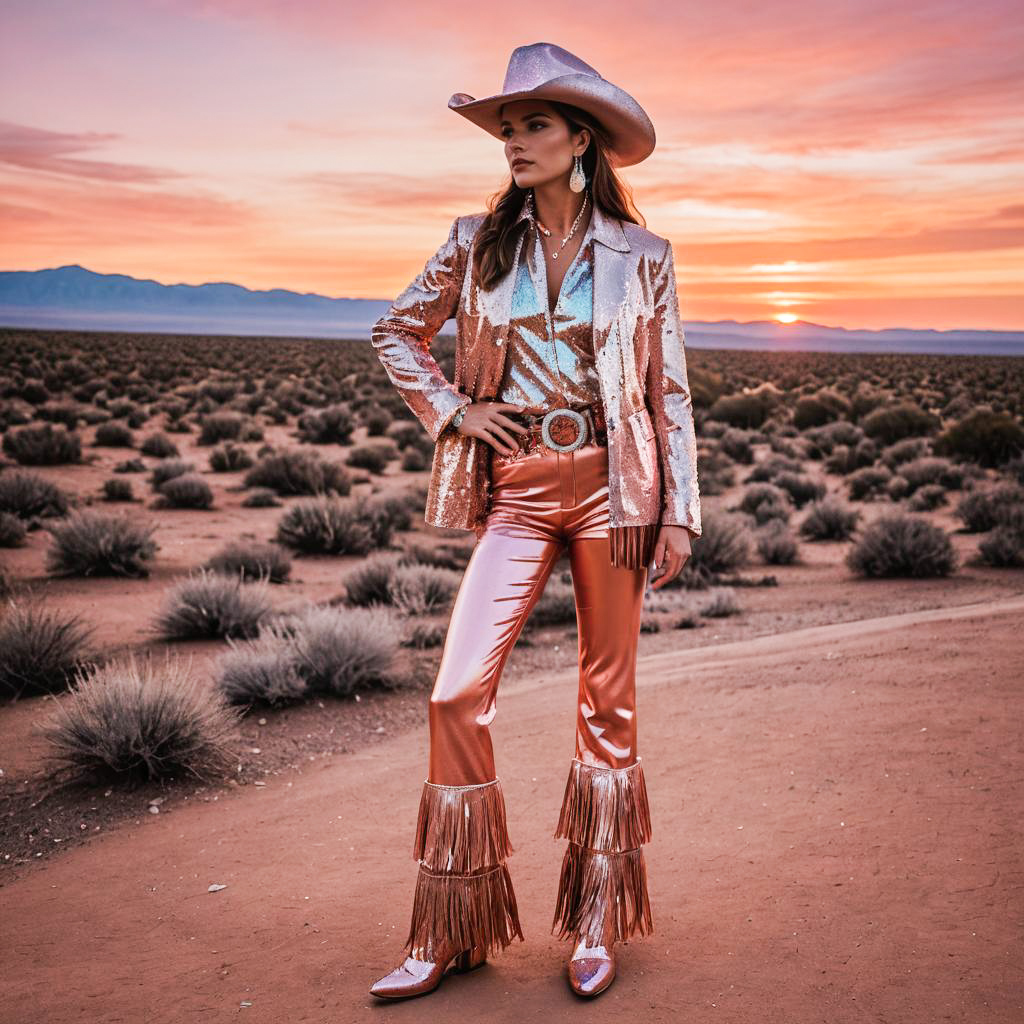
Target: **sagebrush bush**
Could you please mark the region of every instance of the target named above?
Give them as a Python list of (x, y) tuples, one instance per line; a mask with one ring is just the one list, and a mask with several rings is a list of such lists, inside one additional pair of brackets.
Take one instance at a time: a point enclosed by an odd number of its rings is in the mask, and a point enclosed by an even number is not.
[(239, 705), (280, 705), (300, 700), (308, 695), (307, 684), (298, 671), (290, 638), (268, 629), (255, 638), (241, 641), (228, 639), (230, 651), (221, 657), (217, 666), (216, 685), (228, 703)]
[(264, 579), (271, 583), (285, 583), (292, 569), (292, 559), (288, 552), (277, 544), (247, 540), (230, 542), (208, 560), (206, 567), (223, 575), (235, 576), (246, 581), (258, 581)]
[(46, 554), (46, 567), (51, 574), (59, 575), (147, 577), (150, 572), (146, 564), (160, 547), (152, 538), (155, 527), (113, 512), (86, 508), (73, 512), (64, 523), (46, 527), (53, 537)]
[(290, 618), (270, 625), (267, 631), (289, 640), (297, 671), (312, 692), (347, 697), (362, 689), (391, 689), (400, 683), (395, 661), (401, 646), (401, 624), (395, 613), (387, 608), (352, 608), (312, 606)]
[(126, 425), (115, 422), (107, 422), (99, 425), (96, 429), (94, 437), (95, 446), (114, 447), (132, 447), (134, 440), (132, 432)]
[(708, 412), (709, 418), (727, 423), (733, 426), (743, 428), (757, 428), (763, 424), (771, 409), (771, 403), (767, 401), (764, 396), (756, 394), (735, 394), (719, 397), (711, 406)]
[(1002, 568), (1017, 568), (1024, 567), (1024, 530), (1012, 528), (1004, 525), (999, 525), (980, 541), (978, 547), (980, 559), (990, 566)]
[(937, 454), (945, 454), (971, 460), (985, 467), (998, 467), (1024, 453), (1024, 426), (1008, 414), (995, 412), (990, 409), (977, 409), (946, 430), (936, 439), (935, 448)]
[(801, 508), (812, 500), (818, 500), (824, 497), (826, 493), (825, 483), (813, 479), (804, 473), (781, 472), (774, 479), (775, 486), (784, 490), (796, 507)]
[(46, 423), (39, 425), (29, 425), (8, 430), (3, 436), (3, 451), (18, 463), (24, 465), (57, 465), (81, 462), (81, 441), (78, 435), (70, 432), (62, 426)]
[(16, 468), (0, 472), (0, 510), (27, 520), (66, 515), (69, 509), (69, 498), (61, 488), (35, 471)]
[(157, 432), (146, 437), (139, 446), (139, 451), (143, 454), (151, 457), (163, 459), (179, 456), (179, 449), (167, 435), (161, 432)]
[(283, 504), (274, 491), (268, 488), (255, 488), (241, 502), (242, 507), (262, 508), (263, 507), (279, 507)]
[(284, 452), (276, 452), (265, 455), (245, 474), (244, 483), (246, 487), (267, 487), (282, 495), (317, 495), (331, 493), (346, 495), (351, 491), (351, 477), (344, 467), (339, 464), (327, 462), (315, 451), (292, 450)]
[(909, 437), (933, 435), (941, 425), (938, 418), (908, 400), (893, 405), (880, 407), (865, 416), (861, 424), (865, 434), (883, 444), (891, 444)]
[(368, 442), (354, 447), (349, 451), (346, 461), (348, 465), (357, 468), (365, 469), (372, 473), (379, 474), (384, 472), (389, 462), (397, 457), (398, 453), (392, 441), (382, 441), (380, 442)]
[(200, 434), (196, 444), (203, 445), (212, 445), (225, 440), (238, 440), (242, 437), (245, 424), (245, 417), (240, 413), (228, 411), (211, 413), (203, 417), (200, 424)]
[(177, 508), (200, 509), (209, 509), (213, 507), (214, 497), (211, 487), (198, 473), (190, 472), (172, 477), (159, 486), (162, 505)]
[(55, 608), (49, 609), (36, 599), (17, 602), (9, 598), (0, 611), (0, 695), (7, 699), (53, 693), (66, 689), (74, 671), (87, 657), (89, 644), (93, 631), (79, 615)]
[(0, 548), (13, 548), (22, 544), (28, 530), (23, 520), (9, 512), (0, 511)]
[(527, 632), (542, 627), (575, 623), (577, 614), (573, 586), (552, 574), (539, 597), (535, 602), (526, 620), (524, 628)]
[(192, 462), (170, 457), (155, 466), (150, 475), (149, 481), (154, 491), (159, 491), (163, 484), (172, 479), (195, 471), (195, 466)]
[(837, 540), (846, 540), (852, 536), (860, 516), (860, 512), (850, 508), (833, 496), (828, 496), (820, 501), (812, 503), (806, 516), (799, 526), (800, 535), (812, 541)]
[(707, 618), (720, 618), (733, 616), (741, 613), (741, 609), (736, 598), (734, 591), (728, 588), (722, 588), (717, 590), (711, 595), (710, 599), (699, 608), (700, 615)]
[(41, 729), (50, 747), (50, 766), (56, 775), (84, 781), (138, 783), (187, 776), (210, 781), (229, 772), (233, 764), (238, 716), (214, 690), (192, 672), (191, 663), (166, 655), (162, 664), (130, 654), (101, 665), (92, 665), (78, 671), (69, 694), (60, 702), (53, 717)]
[(284, 513), (277, 527), (276, 540), (287, 547), (307, 554), (365, 555), (378, 546), (372, 526), (365, 518), (365, 503), (352, 500), (343, 500), (330, 496), (322, 496), (297, 502)]
[(680, 574), (664, 587), (685, 586), (684, 576), (690, 575), (705, 580), (722, 573), (732, 572), (748, 564), (752, 545), (752, 535), (746, 518), (742, 516), (705, 511), (702, 517), (702, 536), (691, 541), (691, 554)]
[[(881, 466), (868, 466), (850, 473), (846, 482), (848, 495), (850, 500), (859, 501), (869, 500), (887, 493), (888, 488), (893, 477), (889, 470)], [(907, 486), (904, 480), (903, 487)]]
[(133, 488), (131, 480), (116, 478), (109, 478), (103, 482), (103, 492), (104, 500), (111, 502), (119, 502), (132, 501), (134, 496)]
[(344, 577), (345, 603), (353, 607), (367, 607), (377, 604), (387, 605), (392, 603), (391, 584), (392, 574), (402, 562), (402, 555), (391, 552), (374, 554), (366, 558)]
[(243, 581), (201, 568), (198, 572), (172, 586), (165, 596), (163, 605), (155, 618), (155, 628), (164, 639), (251, 638), (258, 634), (261, 626), (269, 620), (273, 610), (264, 583)]
[(798, 546), (796, 539), (788, 527), (777, 521), (757, 532), (755, 540), (759, 555), (766, 564), (780, 565), (791, 564), (797, 560)]
[(950, 539), (944, 530), (921, 517), (896, 512), (884, 514), (868, 525), (852, 546), (845, 559), (849, 568), (863, 576), (924, 578), (950, 575), (957, 565), (956, 554)]
[(216, 447), (209, 455), (209, 465), (214, 472), (232, 472), (250, 468), (254, 463), (253, 458), (244, 446), (231, 442), (224, 442)]
[(403, 615), (410, 616), (433, 614), (448, 609), (459, 587), (462, 577), (451, 570), (422, 565), (405, 565), (396, 567), (391, 575), (389, 586), (391, 602)]
[(972, 492), (964, 496), (957, 504), (954, 513), (964, 524), (965, 532), (983, 532), (992, 529), (999, 524), (1001, 516), (1006, 508), (1019, 507), (1024, 503), (1024, 487), (1013, 483), (1003, 483), (991, 488)]
[(351, 437), (355, 424), (348, 406), (343, 404), (335, 404), (323, 409), (310, 411), (303, 414), (297, 419), (297, 431), (299, 439), (307, 443), (318, 444), (332, 444), (347, 445), (351, 443)]
[(927, 485), (937, 485), (944, 489), (959, 489), (963, 487), (964, 475), (963, 468), (952, 463), (946, 458), (926, 456), (903, 463), (899, 469), (900, 475), (907, 480), (911, 493)]

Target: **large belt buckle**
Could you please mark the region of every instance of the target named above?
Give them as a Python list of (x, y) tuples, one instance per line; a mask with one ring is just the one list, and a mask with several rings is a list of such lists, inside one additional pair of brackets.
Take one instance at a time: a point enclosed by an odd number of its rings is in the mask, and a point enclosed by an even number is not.
[[(542, 421), (542, 438), (545, 445), (554, 451), (563, 452), (573, 451), (583, 446), (587, 439), (587, 420), (581, 412), (567, 408), (556, 408), (546, 413)], [(566, 440), (574, 429), (576, 436), (572, 441)]]

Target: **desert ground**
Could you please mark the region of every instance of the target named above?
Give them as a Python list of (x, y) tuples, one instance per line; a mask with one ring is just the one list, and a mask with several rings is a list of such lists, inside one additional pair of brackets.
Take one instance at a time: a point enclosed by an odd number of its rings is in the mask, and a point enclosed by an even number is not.
[[(359, 573), (377, 555), (415, 554), (396, 613), (402, 634), (382, 684), (303, 690), (282, 701), (240, 700), (229, 766), (208, 777), (58, 776), (44, 725), (78, 700), (70, 675), (4, 693), (0, 713), (0, 1022), (364, 1021), (379, 1015), (407, 1019), (785, 1022), (1014, 1022), (1024, 1019), (1024, 857), (1020, 823), (1024, 749), (1024, 567), (1020, 563), (1021, 361), (924, 358), (769, 358), (756, 353), (696, 351), (689, 355), (701, 452), (706, 530), (683, 577), (647, 598), (638, 665), (638, 725), (655, 833), (646, 853), (656, 932), (619, 947), (619, 979), (601, 998), (581, 1004), (564, 981), (568, 945), (549, 934), (563, 843), (552, 838), (572, 749), (578, 666), (567, 562), (560, 567), (507, 665), (492, 729), (515, 852), (509, 862), (526, 939), (426, 997), (387, 1005), (368, 995), (369, 984), (400, 962), (415, 878), (411, 840), (428, 751), (427, 703), (454, 591), (473, 535), (427, 528), (421, 522), (427, 450), (375, 365), (355, 345), (340, 369), (323, 369), (340, 349), (322, 343), (129, 338), (112, 347), (88, 334), (0, 333), (10, 367), (1, 406), (5, 436), (85, 409), (81, 458), (38, 463), (7, 446), (0, 482), (24, 471), (67, 492), (72, 508), (53, 516), (10, 510), (12, 543), (0, 549), (5, 610), (0, 619), (0, 684), (33, 638), (11, 632), (14, 612), (29, 604), (88, 624), (87, 662), (69, 648), (65, 662), (115, 664), (129, 653), (183, 663), (211, 699), (222, 700), (224, 658), (275, 619), (313, 607), (349, 610)], [(374, 550), (295, 551), (282, 583), (246, 582), (269, 606), (239, 634), (165, 636), (158, 624), (173, 587), (231, 543), (264, 545), (309, 492), (279, 490), (276, 505), (247, 506), (247, 467), (213, 469), (204, 423), (225, 413), (259, 424), (259, 435), (228, 440), (251, 461), (310, 450), (347, 467), (341, 503), (363, 495), (412, 510)], [(81, 508), (112, 509), (153, 526), (159, 546), (138, 576), (55, 571), (50, 530)], [(133, 501), (105, 501), (103, 486), (154, 432), (166, 433), (213, 495), (208, 507), (174, 507), (136, 474)], [(883, 535), (881, 549), (917, 544), (901, 571), (865, 574), (848, 559), (894, 511), (909, 516), (922, 533)], [(343, 403), (352, 416), (352, 436), (315, 443), (300, 416)], [(125, 447), (95, 444), (95, 430), (111, 420), (133, 424)], [(383, 438), (394, 452), (350, 459)], [(170, 457), (144, 455), (149, 474)], [(826, 536), (797, 525), (815, 516)]]

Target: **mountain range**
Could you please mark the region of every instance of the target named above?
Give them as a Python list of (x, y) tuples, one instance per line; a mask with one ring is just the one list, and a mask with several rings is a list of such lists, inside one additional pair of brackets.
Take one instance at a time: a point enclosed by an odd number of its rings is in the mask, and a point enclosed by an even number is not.
[[(126, 275), (98, 273), (76, 264), (34, 271), (0, 271), (0, 326), (138, 332), (369, 339), (371, 327), (390, 307), (390, 299), (336, 298), (281, 289), (255, 290), (227, 282), (170, 285)], [(850, 329), (801, 321), (785, 325), (772, 320), (745, 322), (725, 321), (684, 321), (686, 344), (693, 347), (795, 351), (886, 352), (1005, 355), (1024, 355), (1024, 331), (952, 330), (889, 328), (878, 330)], [(454, 322), (450, 321), (443, 333), (451, 333)]]

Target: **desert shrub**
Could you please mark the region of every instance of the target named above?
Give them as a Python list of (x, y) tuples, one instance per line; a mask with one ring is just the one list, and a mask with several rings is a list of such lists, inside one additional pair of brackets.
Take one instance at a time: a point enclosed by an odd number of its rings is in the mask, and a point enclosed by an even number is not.
[(373, 554), (347, 573), (343, 581), (345, 592), (345, 603), (350, 606), (368, 607), (377, 604), (392, 604), (391, 585), (392, 574), (402, 562), (402, 555), (388, 552)]
[(944, 530), (920, 517), (901, 513), (887, 513), (870, 523), (852, 546), (846, 557), (846, 563), (854, 572), (871, 577), (900, 577), (923, 578), (949, 575), (956, 567), (956, 554), (949, 537)]
[(250, 468), (254, 462), (253, 458), (243, 446), (230, 442), (226, 442), (219, 445), (209, 454), (209, 465), (214, 472), (231, 472)]
[(397, 566), (392, 572), (389, 584), (390, 602), (403, 614), (407, 616), (431, 614), (448, 609), (461, 582), (459, 574), (450, 570), (424, 565)]
[(305, 442), (315, 444), (332, 444), (347, 445), (351, 443), (351, 437), (355, 424), (348, 406), (344, 404), (335, 404), (326, 408), (307, 412), (299, 416), (296, 426), (299, 439)]
[(111, 502), (115, 502), (132, 501), (134, 496), (132, 481), (115, 477), (106, 479), (103, 483), (103, 492), (104, 500)]
[(868, 466), (851, 473), (847, 479), (847, 492), (850, 499), (856, 501), (868, 500), (884, 494), (892, 478), (890, 471), (880, 466)]
[(198, 395), (203, 398), (207, 398), (219, 404), (223, 404), (232, 400), (239, 391), (238, 382), (232, 379), (215, 379), (205, 381), (198, 387)]
[(364, 469), (377, 474), (383, 473), (389, 461), (397, 457), (397, 452), (394, 445), (391, 441), (365, 443), (354, 447), (347, 454), (346, 463), (351, 467)]
[(1024, 453), (1024, 428), (1019, 421), (1005, 413), (996, 413), (989, 409), (977, 409), (950, 427), (937, 438), (935, 444), (936, 453), (967, 459), (986, 467), (997, 467)]
[(244, 580), (259, 580), (266, 579), (269, 583), (285, 583), (292, 569), (292, 561), (288, 552), (276, 544), (253, 541), (232, 541), (209, 559), (205, 567), (223, 575), (236, 576)]
[(434, 545), (415, 543), (408, 545), (400, 559), (402, 564), (410, 564), (417, 563), (460, 571), (466, 568), (475, 546), (473, 543), (460, 543), (452, 541)]
[(913, 491), (907, 506), (910, 511), (923, 511), (934, 510), (947, 502), (947, 493), (945, 487), (939, 484), (926, 484)]
[(710, 600), (702, 605), (699, 610), (700, 615), (709, 618), (720, 618), (733, 616), (741, 613), (741, 609), (736, 599), (734, 591), (728, 588), (720, 588), (713, 593)]
[(307, 696), (308, 690), (306, 682), (299, 673), (289, 637), (284, 637), (268, 629), (255, 638), (239, 641), (228, 639), (230, 650), (218, 660), (215, 685), (230, 704), (250, 705), (264, 704), (275, 706), (293, 702)]
[(69, 507), (69, 498), (62, 489), (35, 471), (14, 468), (0, 473), (0, 510), (27, 520), (50, 517), (58, 517), (67, 514)]
[(800, 535), (812, 541), (837, 540), (847, 540), (852, 534), (861, 515), (858, 511), (850, 508), (833, 496), (828, 496), (819, 501), (815, 502), (810, 506), (808, 514), (799, 526)]
[(877, 456), (877, 447), (871, 439), (863, 438), (853, 446), (842, 444), (837, 444), (825, 458), (824, 465), (827, 472), (845, 476), (863, 467), (872, 466)]
[(226, 440), (236, 441), (242, 439), (245, 422), (245, 417), (240, 413), (229, 411), (222, 411), (203, 416), (200, 423), (200, 433), (196, 444), (203, 445), (213, 445)]
[(150, 573), (146, 563), (159, 549), (152, 537), (154, 527), (115, 513), (87, 508), (72, 513), (64, 523), (46, 527), (53, 537), (46, 554), (46, 567), (49, 572), (56, 575), (145, 577)]
[(159, 492), (164, 506), (177, 508), (200, 509), (209, 509), (213, 506), (214, 496), (210, 486), (198, 473), (190, 472), (174, 476), (160, 485)]
[(247, 473), (244, 479), (245, 486), (267, 487), (282, 495), (315, 495), (333, 492), (344, 496), (351, 491), (351, 477), (342, 465), (324, 461), (317, 452), (294, 450), (264, 455)]
[(297, 671), (311, 692), (347, 697), (362, 689), (389, 689), (398, 684), (396, 658), (401, 646), (400, 621), (392, 610), (385, 608), (349, 608), (312, 606), (297, 615), (267, 627), (270, 633), (289, 640)]
[(419, 423), (405, 420), (398, 420), (390, 423), (386, 430), (385, 436), (391, 439), (400, 450), (412, 446), (419, 447), (426, 436), (422, 427)]
[(404, 449), (400, 462), (400, 466), (403, 471), (410, 472), (416, 472), (424, 470), (430, 467), (431, 463), (430, 459), (420, 448), (413, 446), (409, 446)]
[(900, 465), (932, 455), (932, 445), (928, 439), (915, 437), (902, 440), (884, 448), (879, 457), (883, 465), (895, 472)]
[(79, 616), (59, 609), (48, 609), (37, 600), (16, 603), (9, 599), (0, 616), (0, 695), (8, 699), (58, 692), (66, 689), (76, 667), (84, 661), (92, 631)]
[(379, 535), (366, 517), (366, 503), (362, 501), (343, 501), (330, 496), (321, 496), (296, 503), (286, 511), (278, 525), (276, 539), (287, 547), (306, 553), (341, 555), (364, 555), (383, 544), (378, 543)]
[(81, 407), (76, 402), (58, 401), (46, 402), (37, 409), (37, 418), (45, 421), (62, 424), (69, 430), (74, 430), (82, 417)]
[(786, 495), (781, 489), (770, 483), (761, 483), (746, 487), (740, 499), (738, 506), (739, 510), (754, 516), (759, 506), (767, 502), (785, 505), (788, 499)]
[(881, 444), (892, 444), (905, 438), (933, 434), (940, 425), (937, 417), (911, 402), (904, 401), (891, 406), (880, 407), (864, 417), (861, 424), (865, 433)]
[(793, 425), (799, 430), (815, 427), (849, 416), (851, 411), (850, 402), (842, 395), (831, 389), (822, 389), (812, 395), (803, 396), (797, 400), (793, 413)]
[(361, 499), (377, 545), (383, 547), (389, 543), (394, 532), (411, 530), (412, 525), (412, 513), (410, 509), (410, 499), (406, 496), (363, 496)]
[(979, 554), (983, 562), (996, 567), (1024, 567), (1024, 504), (1002, 505), (997, 511), (997, 523), (988, 535), (979, 544)]
[(773, 521), (757, 532), (755, 540), (758, 553), (766, 564), (778, 565), (791, 564), (796, 561), (798, 553), (798, 544), (790, 529), (779, 521)]
[(1018, 483), (1024, 485), (1024, 456), (1020, 456), (1009, 460), (1002, 466), (1002, 470), (1008, 475), (1009, 479)]
[(963, 486), (964, 474), (962, 467), (953, 464), (948, 459), (935, 457), (923, 457), (903, 463), (900, 467), (899, 474), (907, 480), (911, 493), (926, 485), (937, 485), (944, 489), (959, 489)]
[(0, 511), (0, 548), (12, 548), (21, 545), (27, 533), (26, 525), (17, 515), (4, 511)]
[(78, 435), (71, 433), (64, 427), (47, 423), (13, 428), (5, 432), (3, 439), (3, 451), (21, 465), (57, 465), (81, 462), (81, 443)]
[(166, 482), (175, 478), (195, 471), (194, 463), (175, 458), (168, 458), (154, 466), (149, 479), (153, 489), (159, 491)]
[(146, 437), (139, 446), (139, 451), (143, 454), (151, 457), (163, 459), (179, 456), (179, 450), (172, 440), (164, 433), (158, 432)]
[(751, 445), (749, 436), (741, 430), (730, 428), (723, 433), (719, 441), (719, 448), (734, 461), (745, 464), (752, 464), (754, 460), (753, 450)]
[(706, 510), (702, 516), (702, 531), (700, 537), (692, 541), (691, 554), (682, 572), (664, 587), (680, 586), (685, 584), (683, 577), (688, 575), (708, 579), (722, 573), (733, 572), (749, 563), (753, 537), (746, 517), (738, 515), (715, 513)]
[(132, 431), (126, 425), (115, 422), (107, 422), (99, 425), (95, 431), (94, 442), (95, 446), (114, 447), (132, 447), (134, 439)]
[(206, 683), (193, 675), (190, 663), (166, 656), (163, 665), (155, 665), (152, 656), (144, 661), (132, 653), (99, 666), (94, 664), (79, 671), (67, 697), (60, 703), (52, 719), (43, 726), (43, 735), (50, 747), (50, 761), (55, 774), (91, 781), (122, 781), (130, 784), (184, 776), (210, 780), (230, 770), (234, 757), (232, 746), (238, 717)]
[(120, 474), (137, 473), (142, 473), (146, 472), (146, 464), (142, 459), (136, 458), (132, 458), (115, 464), (113, 471)]
[(255, 636), (272, 611), (264, 583), (245, 583), (241, 580), (200, 569), (198, 573), (180, 581), (169, 589), (155, 622), (155, 628), (166, 639), (189, 639), (235, 637), (247, 638)]
[(957, 504), (954, 513), (964, 524), (965, 531), (970, 533), (988, 531), (998, 525), (1005, 509), (1024, 504), (1024, 487), (1011, 483), (1004, 483), (991, 488), (972, 492), (964, 496)]
[(774, 479), (774, 483), (777, 488), (781, 488), (798, 508), (802, 507), (810, 501), (822, 498), (826, 492), (825, 484), (815, 480), (803, 473), (784, 472), (778, 474)]
[(272, 489), (259, 487), (254, 489), (242, 500), (241, 505), (245, 507), (259, 508), (266, 507), (278, 507), (283, 504)]
[(838, 446), (855, 447), (865, 439), (863, 430), (857, 425), (843, 419), (814, 428), (810, 428), (804, 431), (802, 437), (805, 443), (807, 457), (814, 459), (824, 459), (834, 451)]
[(414, 623), (411, 629), (402, 641), (403, 646), (419, 650), (432, 649), (443, 645), (447, 634), (447, 626), (433, 622), (424, 622), (422, 623)]
[(708, 417), (740, 428), (758, 428), (763, 424), (771, 409), (771, 405), (762, 394), (733, 394), (720, 397), (715, 400), (708, 411)]

